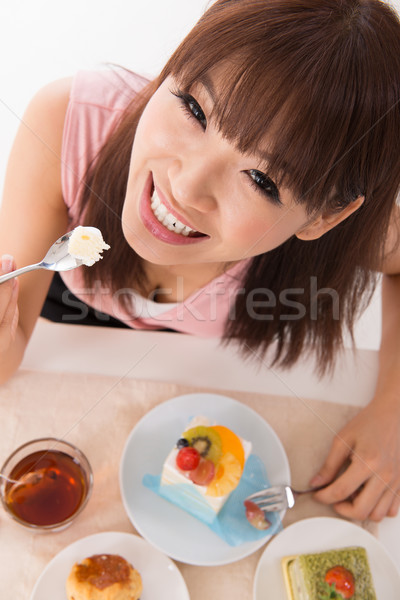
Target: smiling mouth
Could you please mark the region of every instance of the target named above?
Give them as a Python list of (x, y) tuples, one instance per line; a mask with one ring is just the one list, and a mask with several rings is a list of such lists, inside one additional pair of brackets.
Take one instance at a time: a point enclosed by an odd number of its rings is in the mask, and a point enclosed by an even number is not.
[(180, 221), (171, 213), (167, 209), (160, 199), (155, 188), (152, 195), (150, 205), (153, 213), (157, 220), (170, 231), (186, 237), (209, 237), (204, 234), (191, 228)]

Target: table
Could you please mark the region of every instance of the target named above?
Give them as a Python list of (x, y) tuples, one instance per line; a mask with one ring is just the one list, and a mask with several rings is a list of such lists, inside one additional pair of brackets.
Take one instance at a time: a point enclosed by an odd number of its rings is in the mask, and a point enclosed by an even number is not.
[[(377, 369), (377, 355), (375, 351), (361, 350), (354, 354), (347, 349), (338, 364), (332, 379), (317, 380), (312, 371), (312, 363), (306, 361), (287, 372), (276, 369), (268, 369), (266, 364), (244, 363), (232, 348), (221, 348), (216, 340), (198, 339), (184, 335), (162, 332), (146, 332), (53, 324), (40, 319), (22, 365), (22, 369), (35, 372), (62, 373), (71, 373), (116, 377), (119, 381), (132, 379), (162, 382), (173, 385), (208, 387), (217, 390), (234, 390), (238, 393), (263, 394), (267, 393), (296, 398), (303, 397), (331, 402), (360, 406), (370, 399), (374, 386)], [(400, 517), (386, 519), (379, 527), (378, 535), (400, 568), (400, 549), (397, 542), (400, 531)]]

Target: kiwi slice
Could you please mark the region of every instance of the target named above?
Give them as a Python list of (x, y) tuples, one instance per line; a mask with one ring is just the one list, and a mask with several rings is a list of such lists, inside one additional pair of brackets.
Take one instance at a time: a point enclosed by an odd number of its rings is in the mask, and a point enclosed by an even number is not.
[(222, 439), (218, 432), (211, 427), (203, 426), (197, 426), (185, 431), (183, 435), (188, 440), (189, 444), (197, 450), (202, 457), (210, 460), (216, 465), (222, 455)]

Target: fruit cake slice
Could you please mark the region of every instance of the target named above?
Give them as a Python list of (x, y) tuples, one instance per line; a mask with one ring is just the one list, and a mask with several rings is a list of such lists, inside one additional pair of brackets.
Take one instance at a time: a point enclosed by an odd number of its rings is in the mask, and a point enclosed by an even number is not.
[(366, 551), (363, 547), (347, 547), (319, 553), (299, 555), (282, 559), (282, 564), (288, 596), (289, 600), (329, 600), (333, 599), (342, 600), (376, 600), (376, 597)]
[[(161, 479), (161, 487), (174, 486), (173, 493), (168, 495), (173, 502), (176, 493), (176, 503), (208, 522), (212, 521), (221, 509), (231, 493), (238, 485), (243, 472), (245, 462), (251, 451), (251, 443), (242, 439), (227, 427), (220, 425), (211, 425), (210, 421), (203, 417), (196, 417), (191, 422), (165, 460), (163, 467)], [(173, 488), (169, 487), (168, 492)]]

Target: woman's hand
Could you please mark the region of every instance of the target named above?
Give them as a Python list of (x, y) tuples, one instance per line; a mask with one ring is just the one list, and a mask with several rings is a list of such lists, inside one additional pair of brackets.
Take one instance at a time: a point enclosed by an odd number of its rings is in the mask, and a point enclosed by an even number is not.
[[(15, 339), (18, 323), (19, 316), (17, 300), (18, 300), (18, 281), (16, 278), (0, 284), (0, 356), (5, 355), (13, 343)], [(15, 265), (13, 257), (8, 255), (3, 255), (1, 259), (0, 268), (0, 274), (5, 274), (15, 270)]]
[(386, 516), (396, 516), (400, 506), (400, 403), (398, 398), (388, 401), (374, 399), (336, 435), (327, 458), (319, 472), (311, 481), (311, 485), (319, 485), (333, 481), (331, 485), (314, 495), (315, 499), (327, 504), (332, 504), (340, 515), (353, 519), (379, 521)]

